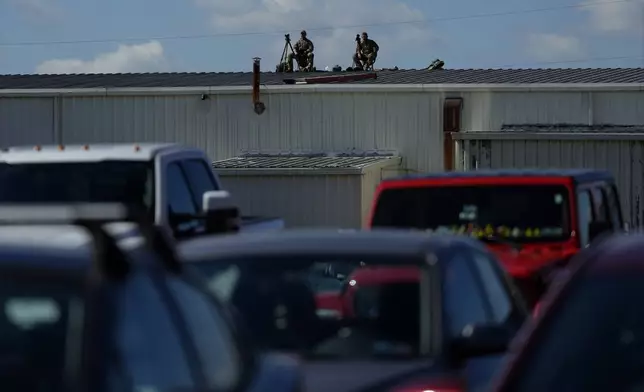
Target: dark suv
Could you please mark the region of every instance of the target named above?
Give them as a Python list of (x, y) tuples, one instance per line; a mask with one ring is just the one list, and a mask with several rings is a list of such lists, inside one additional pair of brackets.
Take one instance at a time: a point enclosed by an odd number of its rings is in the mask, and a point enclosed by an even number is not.
[[(292, 391), (299, 387), (296, 363), (282, 357), (276, 366), (272, 358), (257, 356), (241, 337), (229, 311), (212, 296), (199, 278), (184, 270), (175, 257), (173, 247), (155, 227), (142, 221), (140, 216), (119, 205), (87, 205), (72, 207), (16, 207), (0, 208), (0, 340), (0, 378), (6, 391), (132, 391), (153, 390), (200, 391), (255, 391), (259, 390)], [(111, 236), (113, 225), (128, 225), (116, 221), (136, 221), (140, 234), (117, 240)], [(282, 384), (271, 382), (278, 371)], [(57, 236), (55, 241), (46, 242), (53, 236)]]

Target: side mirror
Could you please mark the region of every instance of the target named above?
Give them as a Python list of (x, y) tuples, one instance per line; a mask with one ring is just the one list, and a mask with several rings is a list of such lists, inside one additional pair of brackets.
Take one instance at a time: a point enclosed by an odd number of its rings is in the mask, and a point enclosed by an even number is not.
[(234, 202), (228, 191), (208, 191), (203, 194), (203, 214), (205, 215), (206, 229), (207, 233), (225, 233), (238, 232), (240, 228), (240, 213), (239, 209)]
[(508, 348), (510, 343), (516, 332), (504, 325), (468, 325), (463, 330), (462, 335), (452, 340), (451, 348), (453, 358), (458, 361), (462, 361), (471, 358), (504, 353)]
[(609, 232), (612, 230), (612, 226), (610, 222), (602, 221), (594, 221), (589, 223), (588, 228), (589, 236), (589, 240), (592, 241), (601, 235)]

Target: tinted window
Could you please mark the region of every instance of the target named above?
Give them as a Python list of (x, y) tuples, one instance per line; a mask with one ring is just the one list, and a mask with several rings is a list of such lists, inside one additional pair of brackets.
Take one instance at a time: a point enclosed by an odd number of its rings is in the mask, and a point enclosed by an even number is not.
[(609, 213), (608, 204), (604, 193), (601, 188), (598, 187), (593, 189), (593, 194), (596, 210), (597, 221), (611, 222)]
[(229, 326), (210, 300), (205, 294), (190, 286), (180, 279), (170, 278), (168, 284), (179, 306), (201, 359), (203, 371), (207, 378), (208, 388), (222, 391), (231, 390), (239, 380), (241, 359), (234, 342)]
[(187, 390), (195, 387), (191, 374), (185, 351), (165, 304), (149, 276), (139, 273), (135, 273), (127, 280), (117, 300), (119, 315), (117, 319), (116, 344), (126, 370), (130, 376), (135, 390), (157, 390), (161, 391), (184, 388)]
[(379, 197), (373, 220), (373, 226), (383, 226), (407, 228), (446, 232), (468, 233), (479, 236), (484, 234), (502, 237), (510, 237), (519, 241), (537, 241), (541, 239), (562, 240), (570, 237), (569, 206), (568, 190), (563, 186), (515, 186), (488, 185), (484, 186), (441, 186), (393, 189), (384, 190)]
[(488, 313), (486, 309), (485, 298), (486, 295), (479, 284), (472, 268), (473, 260), (464, 254), (458, 254), (445, 265), (443, 289), (444, 300), (444, 310), (447, 320), (447, 326), (451, 336), (460, 336), (465, 326), (472, 324), (485, 323), (489, 321)]
[(617, 196), (616, 186), (606, 186), (603, 190), (606, 199), (609, 207), (611, 221), (615, 229), (621, 229), (624, 225), (622, 221), (620, 203), (619, 199)]
[(172, 212), (176, 214), (195, 214), (197, 210), (185, 176), (180, 166), (176, 163), (172, 163), (168, 165), (168, 179), (167, 190), (169, 205)]
[(474, 267), (477, 269), (483, 284), (483, 288), (486, 297), (490, 303), (494, 321), (500, 323), (506, 321), (512, 312), (513, 303), (512, 299), (498, 270), (495, 266), (496, 261), (489, 256), (483, 253), (476, 252), (473, 256), (474, 262)]
[(66, 391), (64, 373), (68, 358), (79, 355), (81, 348), (78, 344), (82, 341), (83, 331), (84, 304), (81, 291), (75, 291), (72, 287), (44, 282), (13, 280), (4, 279), (0, 285), (0, 375), (3, 390), (20, 391)]
[(569, 294), (561, 299), (565, 303), (553, 309), (558, 313), (549, 318), (537, 341), (526, 354), (525, 360), (517, 364), (517, 382), (507, 389), (518, 392), (557, 391), (640, 391), (644, 384), (642, 372), (644, 364), (644, 281), (640, 274), (619, 274), (615, 272), (605, 272), (600, 276), (588, 277)]
[(590, 222), (594, 220), (593, 206), (590, 194), (588, 191), (582, 191), (578, 194), (577, 205), (579, 224), (579, 233), (580, 239), (582, 246), (586, 246), (589, 242), (589, 226)]
[(7, 203), (106, 202), (118, 202), (140, 204), (152, 212), (154, 200), (154, 170), (147, 162), (133, 161), (102, 161), (103, 162), (61, 163), (0, 165), (0, 202)]
[(195, 159), (193, 160), (188, 160), (181, 162), (192, 190), (197, 202), (199, 212), (203, 209), (202, 202), (203, 204), (203, 194), (208, 191), (218, 190), (213, 178), (211, 170), (202, 160)]
[[(418, 267), (404, 265), (411, 262), (399, 257), (382, 255), (382, 259), (372, 256), (341, 260), (321, 260), (316, 257), (265, 258), (195, 263), (196, 267), (208, 278), (210, 287), (222, 299), (235, 307), (247, 326), (256, 346), (263, 349), (298, 353), (306, 357), (344, 359), (369, 358), (414, 357), (418, 355), (420, 332), (420, 311), (430, 308), (429, 299), (420, 297)], [(390, 265), (372, 266), (369, 260)]]

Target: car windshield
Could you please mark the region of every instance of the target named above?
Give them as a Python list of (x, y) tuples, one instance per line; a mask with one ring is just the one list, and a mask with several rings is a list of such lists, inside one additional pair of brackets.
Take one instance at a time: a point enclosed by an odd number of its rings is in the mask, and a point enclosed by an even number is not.
[(0, 374), (4, 390), (17, 391), (66, 391), (69, 387), (64, 385), (65, 366), (75, 354), (77, 361), (80, 348), (70, 343), (82, 340), (83, 303), (79, 294), (75, 289), (67, 285), (56, 285), (45, 282), (24, 281), (20, 279), (3, 279), (0, 285)]
[(477, 237), (490, 236), (509, 239), (519, 242), (564, 240), (570, 237), (569, 194), (565, 186), (545, 185), (485, 185), (483, 186), (432, 186), (408, 188), (388, 189), (382, 192), (378, 199), (372, 222), (372, 226), (406, 228), (411, 228), (430, 231), (469, 234)]
[[(406, 359), (419, 357), (420, 333), (420, 309), (431, 306), (421, 301), (419, 289), (420, 269), (395, 257), (396, 265), (371, 265), (370, 259), (328, 260), (310, 260), (306, 258), (294, 258), (285, 260), (244, 260), (232, 263), (218, 261), (211, 263), (204, 262), (195, 264), (208, 278), (211, 289), (222, 299), (233, 306), (248, 326), (256, 344), (263, 349), (298, 353), (308, 359), (344, 359), (369, 358)], [(380, 273), (386, 268), (386, 274)]]
[(135, 161), (103, 161), (96, 162), (52, 163), (24, 164), (0, 164), (0, 203), (56, 203), (79, 202), (119, 202), (142, 205), (149, 211), (153, 209), (154, 194), (153, 169), (147, 162)]
[(517, 364), (515, 382), (508, 390), (521, 392), (562, 391), (644, 391), (644, 294), (644, 279), (639, 275), (611, 272), (607, 275), (589, 277), (576, 283), (570, 294), (562, 299), (563, 303), (552, 310), (557, 312), (548, 318), (549, 322), (539, 334), (523, 360)]

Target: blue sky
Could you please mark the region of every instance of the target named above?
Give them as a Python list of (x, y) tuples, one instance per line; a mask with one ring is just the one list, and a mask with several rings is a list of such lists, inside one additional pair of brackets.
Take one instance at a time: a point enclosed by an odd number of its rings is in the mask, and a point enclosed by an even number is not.
[(301, 28), (307, 29), (316, 46), (316, 65), (320, 68), (337, 64), (349, 67), (356, 33), (366, 30), (382, 46), (377, 67), (423, 68), (436, 58), (444, 60), (449, 68), (530, 67), (623, 67), (644, 66), (644, 5), (638, 0), (604, 0), (605, 4), (597, 5), (597, 0), (589, 0), (590, 4), (568, 0), (452, 0), (448, 2), (432, 0), (114, 0), (100, 2), (93, 0), (0, 0), (0, 73), (130, 72), (161, 71), (248, 71), (254, 56), (262, 57), (262, 70), (272, 70), (279, 59), (283, 45), (283, 33), (290, 32), (296, 39)]

